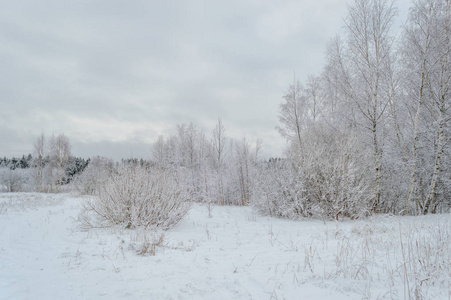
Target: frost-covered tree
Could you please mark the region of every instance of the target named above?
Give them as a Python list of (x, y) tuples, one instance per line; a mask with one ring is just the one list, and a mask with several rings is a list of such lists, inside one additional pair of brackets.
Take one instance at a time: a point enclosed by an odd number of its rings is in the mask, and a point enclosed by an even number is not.
[(43, 184), (44, 180), (44, 159), (46, 154), (45, 153), (45, 137), (43, 133), (35, 140), (33, 147), (34, 158), (35, 174), (35, 181), (36, 189), (39, 193), (40, 192), (44, 190)]
[(212, 204), (229, 205), (246, 205), (250, 203), (254, 185), (253, 180), (254, 170), (259, 159), (258, 154), (261, 147), (261, 141), (253, 147), (246, 141), (236, 141), (227, 137), (223, 122), (220, 118), (212, 131), (212, 135), (208, 137), (192, 123), (177, 125), (176, 130), (177, 134), (168, 138), (159, 137), (153, 148), (153, 161), (162, 170), (170, 171), (179, 182), (184, 182), (192, 200), (204, 203), (211, 207)]
[(309, 121), (314, 123), (319, 120), (321, 113), (323, 109), (324, 101), (323, 96), (324, 98), (324, 93), (322, 90), (322, 79), (320, 76), (316, 76), (310, 75), (308, 78), (306, 85), (305, 92), (309, 109), (308, 109), (307, 113), (309, 118)]
[(451, 66), (450, 61), (451, 57), (450, 49), (451, 3), (446, 0), (420, 0), (414, 2), (409, 14), (408, 20), (404, 30), (402, 45), (403, 65), (405, 81), (404, 88), (407, 108), (412, 117), (410, 150), (410, 182), (406, 201), (405, 212), (414, 210), (419, 213), (435, 212), (438, 205), (442, 202), (447, 201), (447, 197), (442, 194), (446, 191), (449, 171), (443, 163), (448, 157), (449, 140), (450, 100)]
[(347, 106), (347, 112), (351, 114), (349, 126), (359, 127), (361, 135), (366, 137), (365, 144), (372, 149), (373, 157), (374, 193), (372, 212), (380, 211), (381, 197), (381, 190), (384, 134), (387, 107), (390, 101), (390, 78), (389, 74), (391, 69), (393, 38), (390, 31), (397, 11), (393, 3), (385, 0), (355, 0), (353, 5), (348, 6), (348, 15), (345, 19), (345, 27), (346, 39), (344, 44), (338, 40), (333, 48), (334, 69), (338, 69), (341, 76), (338, 80), (337, 86), (341, 88), (341, 94), (345, 96), (343, 105)]
[(165, 142), (164, 138), (161, 134), (153, 145), (152, 156), (153, 154), (153, 161), (160, 167), (164, 167), (167, 162), (167, 156), (165, 146)]
[(240, 205), (249, 205), (252, 193), (252, 165), (250, 149), (250, 145), (244, 136), (242, 140), (235, 144), (235, 148), (236, 154), (235, 153), (236, 162), (235, 160), (236, 166), (237, 178), (239, 183), (240, 197)]
[(444, 170), (446, 159), (451, 159), (449, 149), (451, 134), (450, 128), (451, 118), (451, 2), (444, 0), (437, 3), (440, 8), (438, 15), (438, 34), (434, 36), (435, 43), (439, 44), (438, 53), (434, 53), (437, 62), (432, 75), (428, 77), (429, 95), (432, 101), (430, 108), (432, 123), (432, 135), (434, 135), (433, 169), (427, 193), (426, 202), (419, 203), (419, 208), (422, 213), (436, 212), (437, 205), (444, 200), (450, 202), (448, 197), (444, 190), (440, 191), (439, 185), (442, 184), (448, 185), (450, 170), (446, 173)]
[(86, 168), (81, 173), (76, 175), (73, 180), (73, 185), (78, 192), (82, 195), (93, 195), (106, 183), (108, 178), (114, 170), (114, 162), (110, 159), (102, 157), (97, 156), (90, 159), (88, 164)]
[(27, 168), (17, 168), (11, 169), (13, 168), (2, 166), (4, 167), (0, 167), (0, 191), (11, 192), (27, 192), (32, 191), (33, 187), (29, 184), (32, 182), (31, 176), (32, 178), (31, 169)]
[(283, 97), (284, 101), (280, 104), (279, 115), (279, 120), (282, 126), (277, 126), (276, 128), (281, 135), (289, 141), (293, 142), (294, 140), (298, 145), (302, 145), (301, 133), (304, 124), (306, 112), (306, 105), (307, 101), (303, 86), (301, 84), (298, 80), (294, 80), (294, 84), (290, 85), (287, 91)]
[(34, 172), (33, 179), (36, 191), (41, 192), (58, 192), (61, 185), (69, 182), (72, 176), (80, 171), (81, 165), (77, 166), (73, 165), (77, 159), (71, 156), (71, 148), (69, 140), (63, 133), (57, 136), (53, 135), (47, 142), (43, 133), (34, 141), (33, 150), (34, 157), (31, 163)]
[(213, 148), (213, 152), (212, 156), (213, 160), (213, 184), (212, 189), (214, 190), (213, 194), (216, 199), (213, 199), (213, 202), (217, 202), (224, 206), (226, 197), (225, 192), (225, 184), (226, 164), (225, 166), (226, 158), (226, 146), (228, 143), (228, 137), (227, 137), (224, 125), (220, 117), (213, 131), (211, 143)]
[(226, 153), (227, 137), (224, 125), (221, 118), (219, 118), (217, 123), (213, 131), (212, 143), (214, 152), (214, 163), (216, 167), (220, 168), (224, 163)]

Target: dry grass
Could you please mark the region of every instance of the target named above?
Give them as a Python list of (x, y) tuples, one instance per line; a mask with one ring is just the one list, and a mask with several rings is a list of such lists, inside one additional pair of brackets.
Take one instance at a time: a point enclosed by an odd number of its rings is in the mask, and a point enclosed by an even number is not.
[[(321, 236), (317, 236), (311, 244), (304, 246), (304, 269), (311, 273), (315, 278), (339, 283), (345, 278), (349, 289), (353, 286), (360, 289), (363, 298), (370, 299), (378, 298), (401, 299), (444, 299), (451, 296), (451, 223), (438, 215), (433, 222), (423, 222), (420, 217), (411, 222), (400, 221), (387, 224), (364, 222), (357, 223), (348, 231), (339, 228), (328, 230)], [(319, 257), (328, 257), (325, 261)]]

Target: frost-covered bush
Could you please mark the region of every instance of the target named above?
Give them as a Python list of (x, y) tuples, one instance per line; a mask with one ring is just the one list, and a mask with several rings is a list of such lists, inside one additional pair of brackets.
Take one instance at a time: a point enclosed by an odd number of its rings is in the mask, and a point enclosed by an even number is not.
[(301, 178), (298, 175), (298, 171), (289, 160), (276, 160), (270, 161), (262, 167), (256, 182), (257, 182), (255, 192), (253, 196), (252, 205), (255, 210), (262, 214), (271, 216), (295, 219), (302, 217), (307, 217), (311, 215), (311, 209), (310, 204), (305, 196), (305, 192)]
[(190, 207), (189, 195), (185, 186), (180, 184), (174, 179), (172, 175), (164, 171), (143, 167), (139, 165), (129, 164), (122, 164), (108, 178), (107, 182), (99, 187), (95, 195), (85, 202), (84, 209), (82, 213), (81, 220), (84, 225), (96, 227), (105, 227), (120, 224), (127, 228), (142, 226), (146, 227), (150, 226), (159, 228), (165, 230), (170, 228), (177, 224), (188, 212)]
[(75, 177), (73, 181), (73, 185), (78, 192), (83, 195), (94, 195), (98, 189), (104, 185), (107, 181), (113, 169), (113, 160), (101, 157), (93, 157), (90, 161), (88, 165), (83, 172)]
[(269, 215), (294, 219), (301, 217), (319, 217), (328, 219), (351, 218), (357, 218), (367, 213), (372, 199), (373, 180), (371, 176), (369, 159), (364, 150), (359, 149), (357, 139), (353, 134), (331, 131), (327, 126), (317, 125), (313, 126), (302, 135), (302, 146), (293, 144), (287, 152), (288, 159), (270, 162), (260, 173), (252, 202), (255, 209), (261, 213)]
[(22, 169), (18, 168), (13, 170), (8, 167), (2, 167), (0, 170), (0, 191), (9, 192), (26, 192), (31, 191), (32, 187), (30, 186), (31, 180), (31, 174), (30, 169)]
[(358, 138), (352, 133), (344, 133), (320, 125), (311, 128), (308, 133), (304, 135), (302, 147), (293, 159), (297, 162), (304, 188), (306, 192), (306, 201), (312, 203), (312, 207), (325, 218), (336, 219), (341, 217), (356, 218), (367, 213), (372, 200), (374, 181), (371, 175), (371, 157), (359, 145)]

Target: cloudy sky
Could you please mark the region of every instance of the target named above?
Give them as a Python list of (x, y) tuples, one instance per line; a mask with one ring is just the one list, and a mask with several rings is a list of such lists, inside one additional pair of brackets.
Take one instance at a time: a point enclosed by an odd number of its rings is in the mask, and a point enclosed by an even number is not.
[[(168, 136), (174, 132), (177, 124), (192, 122), (209, 136), (218, 118), (222, 117), (228, 136), (238, 138), (244, 135), (250, 140), (262, 138), (264, 156), (279, 156), (285, 144), (274, 128), (278, 125), (278, 108), (284, 91), (292, 81), (294, 72), (301, 80), (322, 70), (326, 42), (340, 30), (346, 11), (346, 0), (298, 0), (268, 1), (246, 0), (211, 1), (206, 0), (136, 1), (70, 1), (62, 0), (20, 1), (0, 1), (0, 156), (18, 156), (32, 152), (32, 145), (37, 136), (43, 132), (46, 136), (63, 133), (70, 138), (73, 155), (87, 157), (99, 155), (118, 159), (122, 157), (150, 157), (152, 143), (160, 135)], [(401, 15), (405, 14), (408, 0), (399, 1)]]

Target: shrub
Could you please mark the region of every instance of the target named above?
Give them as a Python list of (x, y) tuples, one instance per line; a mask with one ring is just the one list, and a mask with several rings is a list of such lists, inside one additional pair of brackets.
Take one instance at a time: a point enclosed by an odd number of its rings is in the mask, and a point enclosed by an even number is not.
[(370, 174), (370, 160), (365, 151), (359, 149), (357, 137), (351, 133), (334, 132), (322, 125), (314, 125), (302, 137), (302, 146), (292, 145), (287, 154), (288, 159), (269, 163), (260, 173), (252, 202), (257, 211), (268, 215), (293, 219), (313, 216), (328, 219), (351, 218), (357, 218), (368, 213), (368, 208), (372, 198), (373, 181)]
[(18, 168), (13, 170), (8, 167), (0, 167), (0, 192), (26, 192), (31, 190), (30, 184), (31, 178), (31, 174), (30, 169), (22, 169)]
[(294, 219), (303, 217), (307, 217), (311, 215), (311, 208), (307, 200), (303, 184), (298, 175), (298, 171), (289, 160), (276, 160), (267, 163), (263, 168), (259, 174), (256, 181), (257, 182), (255, 192), (252, 199), (252, 205), (255, 210), (264, 215)]
[(325, 126), (315, 126), (304, 136), (302, 148), (297, 159), (301, 177), (306, 191), (307, 201), (315, 205), (318, 209), (323, 218), (337, 219), (341, 217), (352, 218), (357, 218), (368, 213), (369, 207), (372, 200), (374, 182), (371, 175), (371, 159), (368, 153), (363, 149), (359, 148), (360, 144), (356, 135), (351, 132), (347, 133), (332, 130)]
[(95, 227), (108, 227), (114, 225), (120, 224), (127, 228), (133, 228), (139, 226), (149, 227), (150, 226), (159, 228), (165, 230), (170, 228), (177, 224), (189, 211), (190, 205), (186, 188), (175, 180), (172, 175), (164, 171), (146, 168), (138, 165), (128, 164), (123, 164), (113, 171), (106, 182), (98, 188), (96, 195), (88, 199), (85, 203), (81, 219), (84, 225)]

